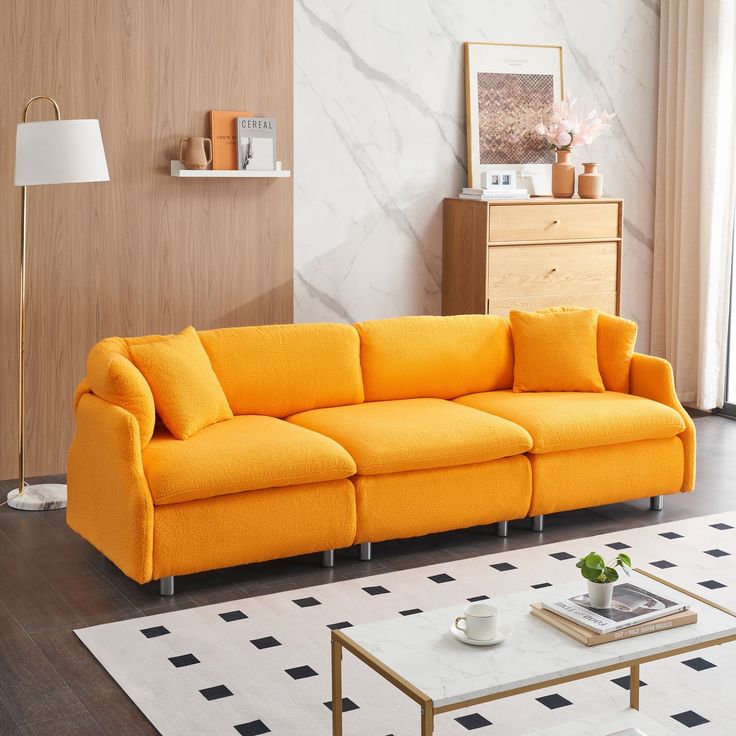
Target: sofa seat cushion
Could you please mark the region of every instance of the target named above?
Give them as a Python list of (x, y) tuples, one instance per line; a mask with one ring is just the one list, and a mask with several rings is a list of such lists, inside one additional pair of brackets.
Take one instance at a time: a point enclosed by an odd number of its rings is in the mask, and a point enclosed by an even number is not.
[(259, 489), (299, 485), (347, 478), (355, 474), (356, 466), (349, 454), (332, 439), (272, 417), (248, 415), (211, 425), (184, 441), (175, 439), (167, 431), (157, 431), (149, 444), (142, 452), (144, 470), (155, 505), (175, 503)]
[(547, 393), (515, 393), (510, 390), (467, 395), (456, 399), (457, 403), (507, 419), (525, 428), (533, 439), (532, 453), (547, 453), (645, 440), (674, 437), (685, 429), (684, 422), (678, 413), (665, 405), (632, 395), (614, 392), (596, 393), (551, 392)]
[(531, 438), (525, 430), (509, 421), (440, 399), (421, 398), (364, 403), (357, 405), (313, 410), (291, 416), (288, 421), (332, 438), (348, 451), (355, 461), (359, 475), (372, 475), (455, 466), (483, 462), (523, 453), (531, 447)]

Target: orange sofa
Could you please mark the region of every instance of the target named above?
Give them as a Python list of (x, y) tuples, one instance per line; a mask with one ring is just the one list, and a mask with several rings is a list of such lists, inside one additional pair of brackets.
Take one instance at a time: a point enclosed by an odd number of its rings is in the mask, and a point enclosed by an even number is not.
[(138, 583), (162, 579), (162, 592), (172, 592), (175, 575), (320, 551), (330, 565), (332, 550), (360, 543), (363, 558), (371, 556), (369, 543), (497, 522), (503, 534), (508, 520), (533, 516), (540, 530), (543, 514), (692, 490), (694, 481), (695, 443), (693, 423), (676, 398), (671, 368), (665, 360), (629, 352), (623, 361), (618, 346), (632, 323), (601, 313), (598, 324), (598, 363), (605, 393), (513, 393), (514, 352), (509, 320), (493, 316), (406, 317), (355, 324), (306, 324), (222, 329), (197, 332), (234, 416), (206, 427), (185, 440), (175, 439), (157, 418), (152, 390), (131, 359), (131, 346), (163, 339), (159, 336), (103, 339), (89, 353), (86, 377), (75, 392), (76, 432), (68, 457), (68, 524)]

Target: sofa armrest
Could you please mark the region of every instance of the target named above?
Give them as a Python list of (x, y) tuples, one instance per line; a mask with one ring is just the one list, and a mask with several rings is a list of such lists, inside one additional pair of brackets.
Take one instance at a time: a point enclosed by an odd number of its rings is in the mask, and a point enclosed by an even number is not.
[(662, 358), (638, 353), (634, 353), (630, 366), (630, 386), (629, 393), (667, 405), (679, 413), (685, 424), (685, 429), (679, 436), (683, 444), (685, 459), (682, 491), (693, 491), (695, 480), (696, 454), (696, 446), (695, 429), (692, 419), (682, 406), (676, 393), (673, 372), (670, 363)]
[(153, 522), (153, 505), (141, 458), (141, 441), (138, 423), (134, 416), (120, 406), (106, 401), (91, 393), (82, 393), (78, 400), (76, 414), (76, 432), (68, 454), (68, 496), (67, 523), (100, 551), (129, 577), (140, 583), (150, 581), (152, 572)]

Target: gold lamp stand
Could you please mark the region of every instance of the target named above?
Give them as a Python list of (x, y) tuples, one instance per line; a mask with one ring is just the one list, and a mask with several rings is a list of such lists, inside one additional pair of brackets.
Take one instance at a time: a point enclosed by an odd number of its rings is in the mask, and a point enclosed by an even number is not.
[[(25, 352), (27, 233), (27, 185), (62, 184), (109, 180), (98, 120), (62, 120), (57, 102), (49, 96), (34, 96), (26, 102), (16, 136), (15, 184), (21, 187), (21, 226), (19, 312), (18, 334), (19, 338), (18, 370), (19, 378), (18, 411), (19, 485), (7, 495), (7, 504), (15, 509), (32, 510), (56, 509), (66, 507), (67, 491), (65, 484), (30, 484), (25, 483), (24, 431), (25, 409)], [(27, 123), (28, 110), (37, 100), (46, 100), (53, 105), (56, 119)]]

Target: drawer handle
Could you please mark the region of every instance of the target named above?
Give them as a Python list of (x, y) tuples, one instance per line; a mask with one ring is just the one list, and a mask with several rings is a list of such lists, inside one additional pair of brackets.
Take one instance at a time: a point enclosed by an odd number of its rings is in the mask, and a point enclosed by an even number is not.
[(555, 219), (552, 224), (560, 224), (560, 220), (559, 219)]
[(553, 266), (550, 272), (550, 273), (554, 273), (558, 271), (558, 267), (555, 266), (554, 268)]

